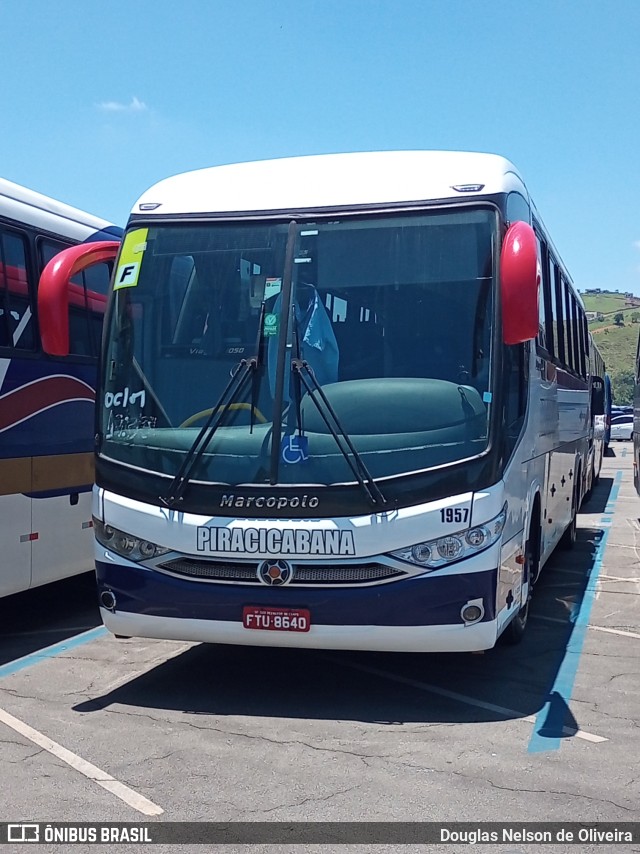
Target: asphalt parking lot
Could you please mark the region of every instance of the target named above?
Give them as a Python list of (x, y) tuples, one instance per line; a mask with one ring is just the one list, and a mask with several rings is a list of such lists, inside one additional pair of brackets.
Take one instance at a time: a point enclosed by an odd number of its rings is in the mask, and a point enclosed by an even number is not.
[[(639, 821), (640, 609), (640, 500), (633, 489), (631, 443), (616, 443), (604, 462), (600, 482), (579, 516), (578, 542), (573, 552), (557, 552), (542, 573), (524, 642), (477, 655), (419, 655), (305, 652), (113, 638), (100, 627), (91, 576), (0, 601), (0, 772), (5, 783), (0, 790), (1, 815), (7, 820), (60, 821)], [(538, 850), (534, 845), (500, 845), (501, 854)], [(604, 852), (608, 846), (587, 844), (566, 850)], [(397, 850), (381, 846), (363, 846), (357, 850)], [(155, 850), (188, 850), (167, 844)], [(429, 851), (463, 850), (446, 845)], [(610, 850), (640, 851), (631, 845)]]

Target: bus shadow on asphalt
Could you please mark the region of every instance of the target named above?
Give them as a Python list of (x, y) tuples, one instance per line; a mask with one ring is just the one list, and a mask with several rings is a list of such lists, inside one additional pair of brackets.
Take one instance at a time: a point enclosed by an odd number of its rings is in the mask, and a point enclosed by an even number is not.
[(601, 476), (597, 484), (593, 489), (590, 497), (583, 502), (580, 512), (588, 514), (604, 513), (609, 502), (611, 492), (614, 482), (614, 478)]
[(0, 665), (13, 661), (75, 636), (81, 632), (94, 628), (102, 623), (99, 611), (95, 573), (91, 571), (80, 575), (0, 599)]
[(580, 729), (580, 723), (571, 717), (566, 697), (552, 696), (554, 683), (574, 628), (574, 621), (584, 596), (590, 574), (596, 564), (602, 529), (579, 528), (575, 548), (569, 552), (556, 551), (543, 570), (535, 591), (527, 631), (519, 646), (500, 645), (484, 654), (422, 654), (303, 651), (287, 649), (197, 645), (106, 694), (75, 705), (75, 712), (94, 712), (114, 705), (181, 712), (185, 715), (327, 720), (375, 723), (379, 725), (476, 723), (518, 718), (536, 713), (550, 700), (552, 709), (540, 734), (550, 738), (567, 737), (567, 728)]

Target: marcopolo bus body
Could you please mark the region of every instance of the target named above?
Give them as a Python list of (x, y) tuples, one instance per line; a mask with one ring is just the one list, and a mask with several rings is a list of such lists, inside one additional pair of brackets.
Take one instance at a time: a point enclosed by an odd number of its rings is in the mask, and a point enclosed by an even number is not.
[(589, 451), (593, 428), (589, 340), (583, 306), (513, 164), (495, 155), (420, 151), (332, 155), (223, 166), (181, 175), (156, 184), (135, 204), (116, 263), (105, 335), (100, 389), (94, 505), (97, 573), (103, 621), (114, 634), (242, 644), (352, 649), (436, 651), (490, 649), (501, 634), (516, 642), (524, 631), (531, 592), (540, 569), (559, 540), (573, 544), (577, 510), (592, 478)]
[(64, 315), (67, 332), (67, 355), (57, 359), (45, 354), (47, 335), (56, 328), (55, 311), (43, 325), (37, 302), (47, 296), (36, 287), (41, 270), (63, 250), (87, 241), (98, 262), (97, 248), (106, 240), (119, 239), (123, 231), (98, 218), (0, 178), (0, 509), (1, 527), (0, 597), (92, 569), (91, 491), (93, 475), (95, 379), (100, 337), (111, 268), (106, 259), (74, 277), (67, 287)]

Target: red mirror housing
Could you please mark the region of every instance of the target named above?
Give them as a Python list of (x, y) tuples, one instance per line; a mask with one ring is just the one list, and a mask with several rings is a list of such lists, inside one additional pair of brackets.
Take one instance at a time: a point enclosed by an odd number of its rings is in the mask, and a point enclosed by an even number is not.
[(70, 280), (77, 273), (97, 263), (113, 261), (119, 251), (120, 243), (116, 241), (97, 241), (71, 247), (57, 254), (46, 266), (41, 275), (38, 290), (38, 310), (43, 350), (48, 354), (54, 356), (65, 356), (69, 354), (69, 299), (72, 286)]
[(539, 329), (538, 297), (540, 281), (540, 273), (537, 250), (537, 240), (533, 228), (525, 222), (517, 221), (510, 226), (503, 240), (500, 263), (500, 285), (502, 305), (503, 339), (505, 344), (512, 345), (535, 339)]

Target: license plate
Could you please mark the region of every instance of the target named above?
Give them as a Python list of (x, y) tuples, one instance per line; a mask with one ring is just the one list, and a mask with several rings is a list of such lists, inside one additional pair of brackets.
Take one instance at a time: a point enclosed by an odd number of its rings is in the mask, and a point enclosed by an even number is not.
[(243, 626), (248, 629), (279, 631), (309, 632), (311, 623), (309, 609), (303, 609), (251, 606), (244, 606), (243, 611)]

